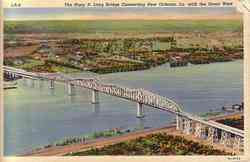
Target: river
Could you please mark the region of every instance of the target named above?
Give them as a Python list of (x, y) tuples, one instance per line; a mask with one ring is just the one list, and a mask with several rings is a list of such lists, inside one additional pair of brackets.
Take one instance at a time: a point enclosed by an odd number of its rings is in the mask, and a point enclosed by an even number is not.
[[(91, 94), (89, 90), (83, 89), (76, 89), (75, 96), (68, 96), (65, 92), (64, 84), (55, 84), (55, 90), (50, 90), (45, 81), (40, 88), (37, 81), (34, 89), (29, 83), (19, 80), (17, 89), (6, 90), (4, 95), (5, 121), (5, 148), (4, 152), (6, 156), (23, 153), (35, 148), (49, 144), (64, 137), (75, 136), (116, 128), (129, 128), (160, 127), (166, 125), (174, 120), (174, 116), (166, 112), (154, 109), (150, 107), (145, 107), (145, 118), (141, 119), (136, 118), (136, 103), (122, 99), (105, 95), (100, 95), (100, 105), (91, 105)], [(186, 67), (170, 68), (168, 64), (147, 70), (141, 71), (106, 74), (98, 77), (106, 83), (113, 83), (128, 87), (143, 88), (153, 92), (170, 98), (182, 105), (185, 111), (196, 114), (209, 111), (211, 109), (218, 109), (225, 105), (229, 105), (242, 102), (243, 96), (243, 61), (240, 60), (232, 62), (217, 63), (202, 65), (191, 65)], [(87, 74), (76, 74), (80, 76)]]

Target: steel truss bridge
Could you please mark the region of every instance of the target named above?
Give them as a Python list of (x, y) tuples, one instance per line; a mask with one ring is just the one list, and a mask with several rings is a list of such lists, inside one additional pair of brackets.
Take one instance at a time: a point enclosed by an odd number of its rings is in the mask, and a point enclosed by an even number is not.
[(15, 78), (20, 77), (33, 80), (32, 81), (38, 80), (40, 81), (45, 80), (50, 82), (49, 86), (53, 90), (55, 82), (61, 82), (67, 84), (67, 91), (68, 95), (72, 95), (73, 91), (72, 90), (73, 87), (80, 87), (90, 89), (92, 92), (92, 103), (95, 104), (99, 103), (99, 93), (102, 93), (132, 101), (137, 103), (137, 117), (144, 117), (143, 105), (169, 112), (176, 115), (176, 129), (179, 130), (188, 135), (192, 135), (199, 138), (209, 141), (209, 144), (218, 143), (226, 147), (232, 148), (234, 154), (242, 154), (244, 150), (244, 131), (239, 129), (227, 126), (211, 120), (204, 119), (198, 116), (184, 112), (182, 107), (170, 99), (166, 97), (162, 96), (143, 89), (136, 89), (124, 87), (112, 84), (105, 84), (100, 81), (96, 78), (77, 78), (58, 73), (38, 73), (28, 72), (24, 70), (11, 67), (7, 66), (3, 66), (4, 74), (10, 78)]

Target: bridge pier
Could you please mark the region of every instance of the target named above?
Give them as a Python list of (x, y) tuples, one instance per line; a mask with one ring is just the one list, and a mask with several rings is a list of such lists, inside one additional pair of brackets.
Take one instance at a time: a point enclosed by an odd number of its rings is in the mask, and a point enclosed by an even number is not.
[(179, 130), (180, 129), (179, 122), (180, 124), (179, 119), (179, 115), (176, 115), (176, 130)]
[(224, 131), (221, 131), (220, 143), (225, 146), (227, 145), (228, 135), (228, 133)]
[(182, 130), (182, 126), (183, 124), (182, 119), (180, 115), (176, 115), (176, 130)]
[(11, 75), (11, 79), (15, 79), (15, 74), (13, 73), (9, 74)]
[(92, 104), (98, 104), (99, 102), (99, 92), (96, 90), (92, 90)]
[(137, 118), (143, 118), (144, 117), (143, 104), (141, 103), (137, 103)]
[(73, 91), (74, 85), (70, 83), (66, 83), (67, 89), (68, 96), (69, 95), (73, 95)]
[(137, 123), (136, 129), (137, 128), (139, 130), (143, 130), (145, 128), (144, 123), (144, 118), (138, 118)]
[(27, 78), (23, 77), (22, 82), (24, 86), (27, 86), (28, 84)]
[(198, 138), (201, 138), (202, 136), (202, 124), (198, 122), (196, 124), (195, 122), (194, 136)]
[(6, 75), (8, 79), (14, 80), (15, 78), (15, 74), (10, 72), (7, 72)]
[(41, 79), (39, 79), (38, 84), (39, 84), (39, 88), (42, 89), (43, 87), (43, 80)]
[(237, 150), (239, 154), (243, 154), (244, 152), (244, 138), (240, 137), (238, 137), (236, 141), (236, 146), (237, 144), (236, 150)]
[(54, 89), (55, 84), (54, 81), (55, 80), (49, 80), (50, 84), (49, 82), (49, 87), (50, 89)]
[(207, 138), (211, 145), (212, 144), (215, 142), (214, 137), (215, 132), (215, 128), (211, 127), (209, 127), (208, 130), (208, 138)]
[(28, 86), (30, 88), (34, 88), (35, 86), (34, 87), (35, 84), (33, 79), (27, 78), (24, 80), (24, 85)]
[(188, 135), (192, 133), (191, 123), (192, 121), (190, 119), (184, 118), (184, 130), (183, 128), (184, 133), (188, 134)]
[(98, 115), (100, 112), (100, 104), (93, 104), (93, 110), (94, 114)]
[(35, 88), (35, 79), (31, 79), (31, 87), (34, 88)]

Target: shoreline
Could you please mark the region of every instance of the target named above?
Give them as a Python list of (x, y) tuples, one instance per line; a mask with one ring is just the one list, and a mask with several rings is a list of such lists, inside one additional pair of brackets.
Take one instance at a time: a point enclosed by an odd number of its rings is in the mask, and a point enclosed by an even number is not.
[[(99, 71), (95, 69), (89, 70), (81, 70), (73, 72), (74, 73), (80, 73), (78, 72), (83, 73), (81, 72), (93, 73), (94, 75), (98, 75), (113, 74), (123, 72), (133, 72), (140, 71), (149, 70), (153, 68), (156, 68), (165, 64), (170, 64), (170, 62), (168, 61), (166, 62), (165, 62), (155, 66), (151, 66), (143, 65), (144, 66), (137, 68), (139, 69), (135, 69), (129, 70), (131, 69), (125, 70), (127, 69), (117, 70), (118, 71), (114, 70), (112, 72), (112, 68), (108, 69), (110, 70), (104, 69), (105, 70), (101, 72), (97, 72)], [(188, 67), (187, 66), (206, 65), (210, 64), (211, 65), (215, 63), (224, 63), (237, 61), (242, 60), (244, 59), (233, 59), (235, 60), (225, 61), (217, 61), (209, 63), (203, 63), (193, 64), (189, 62), (188, 63), (188, 64), (184, 66), (177, 66), (171, 67), (171, 64), (169, 68)], [(56, 72), (42, 71), (42, 73), (54, 73)], [(60, 72), (58, 73), (63, 73), (68, 74), (68, 72), (64, 73), (66, 72)], [(34, 72), (36, 71), (32, 71), (30, 72)], [(73, 69), (76, 70), (78, 69)], [(66, 68), (68, 68), (67, 66)], [(25, 68), (24, 70), (26, 70)]]
[[(107, 138), (102, 138), (90, 141), (83, 144), (75, 144), (63, 146), (55, 146), (24, 154), (18, 155), (19, 156), (64, 156), (67, 154), (74, 152), (81, 152), (86, 151), (94, 147), (97, 148), (101, 148), (105, 146), (115, 144), (121, 142), (130, 140), (135, 139), (139, 137), (144, 137), (151, 134), (162, 133), (166, 133), (170, 135), (179, 136), (183, 137), (186, 139), (191, 140), (197, 142), (201, 143), (199, 144), (209, 145), (209, 142), (203, 140), (197, 139), (190, 135), (186, 136), (187, 135), (184, 136), (180, 131), (176, 130), (175, 125), (176, 124), (171, 124), (169, 125), (164, 127), (158, 128), (152, 128), (133, 132), (125, 134), (120, 136), (116, 136)], [(230, 119), (245, 115), (241, 112), (237, 112), (237, 113), (228, 114), (211, 117), (207, 120), (211, 120), (215, 121), (219, 120)], [(226, 149), (219, 144), (216, 144), (212, 146), (216, 149), (223, 150), (229, 153), (233, 152), (232, 151), (231, 149)]]
[[(98, 75), (112, 74), (116, 73), (125, 72), (131, 72), (140, 71), (149, 70), (153, 68), (156, 68), (165, 64), (170, 64), (169, 60), (168, 62), (165, 62), (156, 66), (150, 66), (145, 68), (141, 68), (140, 70), (140, 68), (136, 70), (126, 70), (122, 71), (108, 72), (107, 73), (103, 72), (101, 73), (95, 72), (91, 70), (92, 71), (87, 71), (86, 72), (90, 72)], [(188, 62), (188, 65), (182, 66), (175, 66), (171, 67), (171, 64), (169, 68), (175, 68), (182, 67), (186, 67), (192, 65), (190, 66), (202, 65), (206, 65), (210, 64), (211, 65), (215, 63), (223, 63), (232, 62), (240, 60), (244, 60), (242, 59), (234, 59), (236, 60), (224, 61), (217, 61), (209, 63), (201, 63), (195, 64)], [(86, 71), (84, 71), (81, 72), (85, 72)]]

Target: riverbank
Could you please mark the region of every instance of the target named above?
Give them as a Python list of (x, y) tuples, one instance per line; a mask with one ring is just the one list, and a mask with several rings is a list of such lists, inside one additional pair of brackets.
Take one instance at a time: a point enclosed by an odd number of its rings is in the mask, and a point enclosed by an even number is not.
[[(33, 58), (17, 58), (17, 60), (14, 59), (13, 62), (23, 60), (23, 63), (21, 65), (17, 65), (8, 59), (5, 59), (5, 65), (11, 66), (33, 72), (43, 72), (54, 73), (58, 72), (63, 73), (77, 73), (87, 71), (99, 74), (104, 74), (122, 72), (145, 70), (162, 65), (169, 62), (169, 57), (173, 57), (170, 54), (166, 53), (164, 54), (152, 55), (144, 60), (139, 62), (136, 60), (130, 60), (128, 61), (123, 58), (125, 60), (119, 59), (112, 59), (92, 60), (90, 63), (94, 65), (88, 65), (88, 67), (82, 67), (73, 63), (68, 63), (66, 64), (62, 62), (54, 60), (46, 60), (40, 61)], [(239, 56), (231, 56), (221, 55), (213, 57), (209, 56), (209, 54), (204, 54), (201, 56), (194, 56), (190, 54), (186, 60), (178, 62), (178, 64), (174, 66), (171, 65), (176, 63), (170, 62), (170, 67), (183, 66), (188, 66), (188, 63), (195, 65), (200, 64), (208, 64), (220, 62), (228, 62), (238, 60), (243, 58), (243, 55), (237, 54)], [(183, 61), (186, 64), (182, 64)]]
[(66, 155), (66, 154), (71, 152), (88, 150), (94, 147), (102, 147), (106, 145), (109, 145), (128, 140), (147, 135), (154, 133), (158, 133), (163, 131), (164, 130), (172, 131), (176, 128), (175, 127), (174, 125), (170, 126), (167, 127), (151, 129), (134, 132), (127, 134), (115, 137), (108, 138), (104, 139), (99, 139), (84, 143), (85, 144), (77, 144), (65, 146), (57, 146), (49, 148), (36, 151), (35, 151), (31, 153), (24, 154), (24, 156), (61, 156)]
[[(154, 134), (165, 133), (172, 136), (177, 137), (181, 137), (185, 139), (190, 141), (197, 142), (202, 145), (209, 145), (209, 142), (194, 137), (190, 135), (183, 135), (180, 131), (176, 130), (175, 125), (175, 124), (166, 127), (160, 128), (155, 128), (138, 131), (125, 134), (124, 135), (107, 138), (103, 138), (90, 141), (85, 143), (75, 144), (64, 146), (56, 146), (48, 148), (38, 150), (30, 153), (24, 154), (24, 156), (53, 156), (74, 155), (81, 155), (81, 152), (87, 151), (94, 148), (102, 148), (109, 145), (113, 145), (122, 142), (132, 140)], [(241, 113), (233, 113), (235, 114), (230, 114), (222, 116), (214, 117), (209, 118), (216, 121), (219, 120), (223, 120), (235, 118), (244, 115)], [(218, 144), (214, 144), (212, 149), (225, 151), (225, 155), (226, 154), (229, 154), (233, 152), (233, 150), (228, 148), (225, 150), (225, 149), (222, 145)], [(211, 147), (207, 147), (210, 148), (211, 150)]]
[[(119, 136), (129, 133), (139, 131), (136, 129), (128, 129), (114, 128), (112, 129), (99, 132), (95, 132), (91, 134), (85, 134), (81, 136), (66, 137), (62, 139), (55, 141), (55, 142), (40, 148), (35, 149), (36, 151), (45, 149), (58, 146), (66, 146), (74, 144), (84, 143), (88, 143), (92, 141), (98, 140), (99, 139), (103, 139), (112, 137)], [(145, 128), (140, 128), (143, 129), (147, 129)]]

